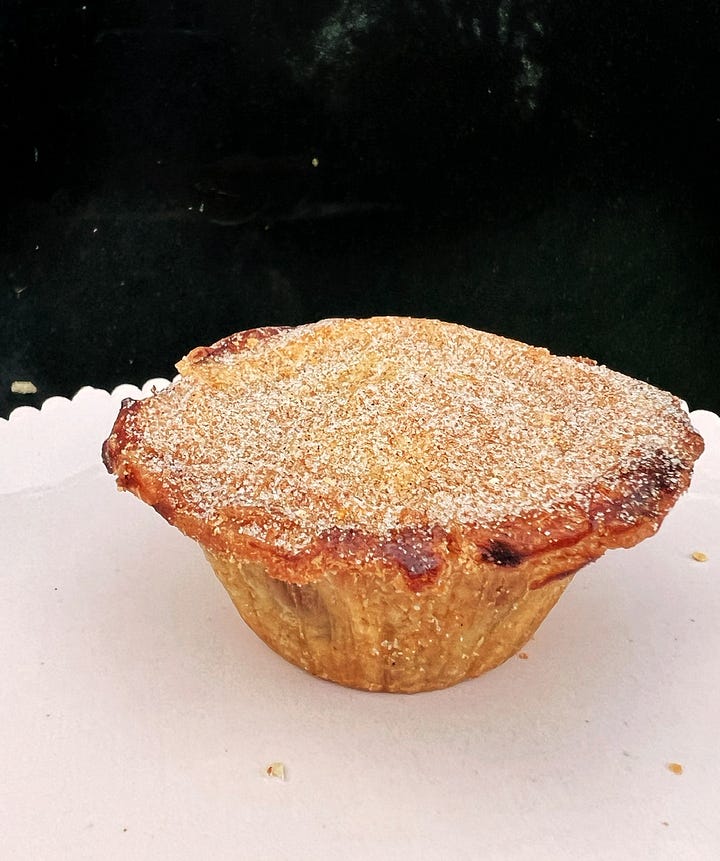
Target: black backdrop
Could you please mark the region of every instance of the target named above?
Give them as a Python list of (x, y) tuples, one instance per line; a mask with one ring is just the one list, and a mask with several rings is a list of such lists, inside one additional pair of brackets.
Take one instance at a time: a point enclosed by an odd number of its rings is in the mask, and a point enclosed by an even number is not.
[[(325, 316), (400, 313), (459, 321), (574, 355), (583, 354), (675, 392), (695, 407), (720, 411), (719, 287), (720, 95), (720, 16), (714, 3), (476, 0), (312, 0), (308, 2), (221, 0), (3, 0), (0, 4), (0, 122), (3, 207), (0, 226), (0, 414), (88, 384), (105, 388), (173, 373), (173, 363), (192, 347), (254, 325), (303, 322)], [(10, 393), (13, 380), (32, 380), (36, 396)]]

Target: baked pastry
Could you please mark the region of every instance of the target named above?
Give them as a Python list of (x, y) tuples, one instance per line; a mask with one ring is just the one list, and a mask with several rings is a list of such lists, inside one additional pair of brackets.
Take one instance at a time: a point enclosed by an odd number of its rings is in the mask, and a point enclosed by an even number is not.
[(102, 452), (121, 489), (131, 490), (202, 547), (246, 623), (279, 654), (315, 675), (365, 690), (411, 692), (443, 688), (499, 665), (523, 646), (561, 595), (575, 572), (610, 548), (628, 547), (653, 534), (689, 482), (693, 464), (704, 447), (677, 398), (585, 359), (555, 357), (545, 350), (457, 325), (424, 319), (380, 317), (369, 319), (333, 319), (294, 328), (278, 327), (249, 330), (191, 352), (177, 365), (181, 378), (144, 401), (125, 401)]

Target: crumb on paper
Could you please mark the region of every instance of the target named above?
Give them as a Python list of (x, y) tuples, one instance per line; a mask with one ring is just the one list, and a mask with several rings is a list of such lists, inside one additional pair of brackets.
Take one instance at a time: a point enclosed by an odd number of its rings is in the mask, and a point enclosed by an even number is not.
[(37, 388), (34, 383), (28, 380), (16, 380), (11, 383), (11, 392), (17, 394), (34, 394), (37, 392)]
[(667, 765), (668, 770), (674, 774), (679, 775), (683, 774), (683, 767), (680, 763), (674, 762), (669, 762)]
[(527, 652), (522, 651), (518, 653), (518, 658), (523, 660), (527, 660), (529, 656)]
[(285, 780), (285, 768), (284, 763), (280, 762), (274, 762), (267, 766), (266, 770), (266, 774), (269, 776), (277, 779), (284, 782)]
[(661, 820), (661, 825), (666, 826), (666, 827), (669, 826), (669, 822), (664, 820), (662, 822)]
[(709, 558), (707, 554), (701, 551), (695, 551), (691, 554), (691, 558), (698, 562), (707, 562)]

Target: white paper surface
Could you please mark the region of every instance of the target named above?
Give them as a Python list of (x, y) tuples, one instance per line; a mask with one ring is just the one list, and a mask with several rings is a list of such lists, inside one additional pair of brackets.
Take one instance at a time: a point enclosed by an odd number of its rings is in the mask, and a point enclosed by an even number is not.
[[(278, 658), (245, 627), (196, 546), (129, 494), (120, 494), (98, 460), (122, 396), (140, 394), (130, 386), (111, 394), (84, 388), (72, 402), (54, 398), (39, 411), (22, 408), (0, 424), (0, 734), (0, 856), (10, 859), (504, 859), (716, 859), (720, 848), (720, 418), (709, 413), (692, 414), (707, 443), (691, 489), (669, 516), (658, 535), (629, 551), (615, 551), (580, 572), (525, 652), (487, 675), (445, 691), (409, 696), (361, 693), (314, 679)], [(285, 782), (264, 774), (272, 762), (285, 763)], [(708, 554), (707, 563), (691, 559), (694, 550)], [(667, 769), (671, 761), (683, 765), (681, 776)]]

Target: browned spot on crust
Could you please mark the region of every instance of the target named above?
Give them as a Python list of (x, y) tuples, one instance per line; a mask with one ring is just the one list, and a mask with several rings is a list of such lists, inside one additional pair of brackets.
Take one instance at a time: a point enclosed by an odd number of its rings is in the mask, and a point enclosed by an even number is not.
[(225, 354), (239, 353), (256, 343), (273, 337), (292, 327), (284, 326), (267, 326), (247, 330), (229, 336), (217, 342), (211, 346), (200, 346), (190, 351), (185, 358), (178, 365), (185, 363), (191, 364), (198, 364), (208, 359)]
[[(115, 420), (111, 434), (104, 442), (102, 446), (102, 460), (109, 473), (116, 472), (118, 457), (131, 439), (131, 429), (132, 417), (137, 411), (141, 402), (128, 397), (122, 400), (120, 412)], [(125, 486), (119, 481), (120, 486)]]
[(392, 533), (387, 539), (379, 540), (377, 536), (370, 536), (357, 529), (334, 529), (327, 532), (315, 543), (314, 550), (309, 552), (309, 557), (316, 554), (321, 557), (328, 552), (351, 562), (361, 563), (374, 559), (379, 559), (392, 569), (400, 570), (413, 591), (419, 591), (434, 582), (442, 569), (443, 558), (439, 548), (448, 541), (445, 531), (439, 529), (425, 531), (410, 527), (405, 527)]
[(414, 586), (419, 584), (426, 585), (435, 579), (441, 566), (441, 559), (435, 551), (432, 535), (410, 528), (406, 528), (396, 532), (387, 540), (380, 545), (380, 555), (386, 561), (397, 563), (408, 580), (412, 581)]
[(522, 563), (524, 556), (521, 552), (506, 541), (498, 540), (493, 539), (481, 551), (482, 558), (503, 567), (516, 567)]

